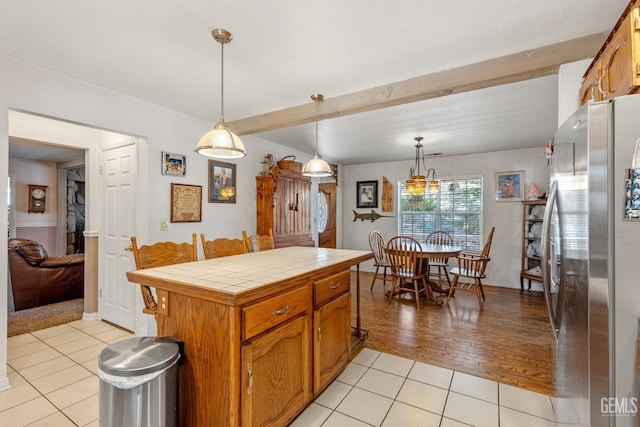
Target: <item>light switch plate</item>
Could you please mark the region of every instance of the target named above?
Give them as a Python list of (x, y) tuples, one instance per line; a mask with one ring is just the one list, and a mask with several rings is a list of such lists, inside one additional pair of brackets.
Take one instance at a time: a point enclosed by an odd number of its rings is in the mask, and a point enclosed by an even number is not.
[(160, 222), (160, 230), (163, 231), (168, 231), (169, 224), (167, 219), (161, 219)]

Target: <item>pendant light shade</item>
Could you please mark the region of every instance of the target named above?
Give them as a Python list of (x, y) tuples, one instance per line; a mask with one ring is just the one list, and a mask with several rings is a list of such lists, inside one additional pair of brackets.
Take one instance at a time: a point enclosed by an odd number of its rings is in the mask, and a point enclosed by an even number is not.
[[(424, 155), (422, 151), (423, 146), (421, 145), (422, 137), (416, 137), (417, 144), (415, 145), (416, 149), (415, 167), (410, 168), (410, 173), (405, 185), (406, 192), (410, 195), (423, 195), (428, 185), (429, 191), (432, 194), (437, 194), (439, 190), (439, 180), (437, 180), (436, 171), (432, 168), (428, 168), (426, 175), (420, 175), (420, 163), (424, 164)], [(432, 176), (432, 180), (426, 181), (430, 176)]]
[(211, 131), (207, 132), (200, 140), (195, 151), (203, 156), (221, 159), (229, 159), (240, 158), (246, 156), (246, 151), (244, 146), (238, 136), (229, 129), (224, 120), (224, 45), (230, 42), (233, 37), (230, 32), (223, 29), (214, 29), (211, 34), (216, 41), (221, 44), (221, 118)]
[(329, 164), (319, 156), (318, 151), (318, 109), (319, 103), (323, 101), (323, 95), (319, 94), (311, 94), (311, 99), (316, 102), (316, 114), (315, 120), (316, 124), (315, 147), (315, 154), (313, 159), (304, 164), (302, 171), (302, 175), (312, 177), (328, 177), (334, 175)]
[(243, 144), (237, 135), (230, 131), (225, 122), (222, 120), (216, 124), (212, 130), (203, 135), (198, 144), (196, 152), (207, 157), (226, 159), (240, 158), (246, 156), (246, 151)]

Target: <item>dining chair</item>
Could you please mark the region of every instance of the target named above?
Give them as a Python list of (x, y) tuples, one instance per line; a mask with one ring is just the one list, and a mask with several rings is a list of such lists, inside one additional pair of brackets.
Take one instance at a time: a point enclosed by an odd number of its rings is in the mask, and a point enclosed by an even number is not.
[[(197, 259), (197, 235), (193, 233), (191, 243), (160, 242), (150, 245), (145, 245), (138, 247), (136, 236), (131, 236), (131, 248), (133, 252), (135, 262), (137, 270), (182, 263), (196, 261)], [(141, 290), (144, 304), (143, 313), (150, 314), (156, 314), (157, 310), (157, 305), (151, 290), (148, 286), (141, 285)]]
[(205, 259), (208, 259), (240, 254), (247, 253), (247, 250), (243, 239), (218, 238), (211, 240), (206, 240), (204, 233), (200, 234)]
[[(383, 236), (378, 231), (372, 231), (369, 235), (369, 241), (370, 247), (374, 255), (374, 262), (375, 270), (370, 290), (372, 290), (376, 280), (382, 280), (383, 290), (387, 281), (392, 279), (391, 275), (387, 275), (387, 269), (391, 269), (391, 264), (385, 252), (385, 244)], [(384, 272), (379, 273), (380, 268), (382, 268)]]
[(430, 290), (427, 284), (426, 279), (427, 271), (422, 268), (422, 258), (418, 256), (418, 251), (421, 251), (421, 244), (416, 240), (407, 236), (397, 236), (390, 239), (386, 247), (386, 252), (391, 265), (392, 283), (392, 288), (389, 293), (388, 300), (389, 304), (394, 295), (409, 292), (414, 294), (416, 301), (417, 308), (420, 309), (419, 296), (420, 292), (426, 292), (430, 295)]
[[(443, 258), (431, 258), (428, 262), (428, 269), (429, 273), (428, 276), (438, 278), (438, 284), (442, 290), (442, 281), (443, 271), (450, 288), (451, 283), (448, 271), (448, 267), (449, 257)], [(439, 245), (453, 245), (453, 239), (449, 233), (442, 231), (434, 231), (425, 238), (425, 243)], [(435, 273), (431, 271), (432, 267), (435, 267), (436, 271)]]
[(247, 252), (257, 252), (266, 250), (275, 249), (275, 243), (273, 235), (272, 228), (269, 228), (269, 235), (262, 235), (256, 234), (249, 236), (247, 235), (246, 231), (243, 231), (243, 239), (245, 246)]
[[(449, 304), (450, 299), (454, 296), (456, 289), (460, 289), (475, 290), (480, 308), (484, 306), (485, 297), (482, 284), (482, 279), (486, 278), (485, 272), (487, 264), (490, 260), (490, 250), (495, 227), (492, 227), (481, 252), (477, 253), (462, 252), (458, 258), (458, 266), (451, 269), (450, 272), (453, 276), (453, 280), (450, 287), (447, 299), (447, 304)], [(460, 282), (461, 278), (467, 279), (467, 282)]]

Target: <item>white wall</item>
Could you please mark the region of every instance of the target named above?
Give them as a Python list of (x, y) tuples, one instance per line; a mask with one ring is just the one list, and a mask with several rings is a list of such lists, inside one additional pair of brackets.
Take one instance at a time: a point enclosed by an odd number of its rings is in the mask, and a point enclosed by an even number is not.
[[(495, 197), (495, 172), (524, 170), (524, 184), (523, 189), (525, 196), (531, 182), (535, 182), (542, 191), (546, 192), (549, 184), (546, 159), (543, 154), (546, 141), (540, 141), (540, 148), (460, 156), (433, 158), (428, 158), (428, 166), (436, 169), (439, 178), (459, 176), (479, 175), (483, 176), (483, 232), (484, 238), (492, 226), (496, 227), (491, 252), (491, 261), (488, 266), (486, 284), (520, 289), (521, 252), (522, 248), (522, 204), (518, 202), (496, 202)], [(398, 200), (398, 181), (406, 180), (409, 169), (413, 165), (414, 160), (409, 161), (349, 166), (345, 168), (343, 195), (343, 223), (342, 244), (344, 248), (368, 250), (368, 235), (370, 231), (376, 230), (382, 233), (386, 240), (398, 234), (397, 204)], [(356, 181), (378, 180), (380, 198), (383, 175), (393, 184), (393, 212), (382, 212), (380, 199), (378, 213), (393, 216), (393, 218), (381, 218), (373, 222), (360, 220), (353, 222), (353, 210), (360, 212), (367, 212), (371, 209), (356, 209)], [(372, 263), (362, 266), (363, 271), (373, 271)], [(532, 289), (542, 290), (533, 283)]]
[(558, 77), (558, 126), (561, 126), (563, 122), (579, 108), (579, 90), (582, 84), (584, 73), (592, 61), (592, 59), (585, 59), (587, 60), (578, 61), (571, 63), (561, 65)]

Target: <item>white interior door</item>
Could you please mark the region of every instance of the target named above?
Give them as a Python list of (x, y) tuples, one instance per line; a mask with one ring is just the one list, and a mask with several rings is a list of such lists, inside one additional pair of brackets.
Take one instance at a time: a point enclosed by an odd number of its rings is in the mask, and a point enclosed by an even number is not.
[(133, 253), (125, 249), (131, 245), (130, 237), (135, 231), (135, 207), (136, 197), (137, 167), (136, 144), (102, 150), (103, 180), (102, 188), (104, 212), (103, 230), (101, 237), (104, 257), (102, 262), (99, 301), (101, 318), (132, 331), (134, 330), (136, 314), (136, 292), (138, 288), (127, 281), (126, 272), (131, 270), (134, 266)]

